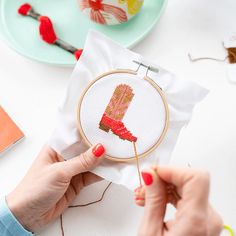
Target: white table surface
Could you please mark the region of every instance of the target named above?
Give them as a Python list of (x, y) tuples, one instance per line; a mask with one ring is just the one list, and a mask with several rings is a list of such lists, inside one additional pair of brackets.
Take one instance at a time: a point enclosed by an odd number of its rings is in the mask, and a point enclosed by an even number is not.
[[(193, 80), (210, 89), (210, 94), (195, 110), (191, 121), (187, 127), (182, 131), (172, 156), (171, 164), (185, 166), (189, 163), (194, 167), (206, 169), (210, 172), (212, 181), (210, 198), (213, 205), (221, 214), (225, 222), (230, 225), (236, 230), (236, 183), (236, 84), (229, 83), (226, 76), (226, 69), (225, 64), (211, 61), (204, 61), (197, 63), (190, 63), (186, 54), (190, 52), (195, 56), (211, 56), (220, 58), (225, 56), (225, 51), (222, 47), (221, 42), (226, 30), (236, 30), (236, 0), (181, 0), (170, 0), (166, 10), (161, 20), (148, 37), (139, 44), (133, 50), (155, 61), (165, 68), (173, 72), (178, 76), (188, 80)], [(26, 135), (26, 139), (4, 155), (0, 157), (0, 194), (4, 195), (11, 191), (24, 175), (42, 146), (48, 138), (52, 131), (56, 116), (57, 106), (65, 91), (68, 79), (73, 68), (60, 68), (38, 63), (22, 57), (0, 42), (0, 103), (7, 111), (22, 129)], [(66, 212), (64, 217), (66, 236), (80, 235), (87, 236), (135, 236), (142, 211), (133, 205), (133, 194), (120, 186), (112, 186), (102, 203), (87, 208), (73, 209)], [(92, 199), (96, 200), (106, 184), (102, 182), (100, 186), (92, 186), (85, 190), (77, 202), (86, 202)], [(61, 234), (58, 220), (51, 224), (38, 235), (45, 236), (57, 236)]]

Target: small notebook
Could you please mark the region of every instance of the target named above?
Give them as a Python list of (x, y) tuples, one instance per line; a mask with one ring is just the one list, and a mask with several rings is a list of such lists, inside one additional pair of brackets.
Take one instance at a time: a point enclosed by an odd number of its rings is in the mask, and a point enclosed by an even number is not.
[(24, 138), (24, 134), (20, 129), (14, 122), (2, 107), (0, 105), (0, 155), (4, 152), (10, 148), (18, 142), (23, 138)]

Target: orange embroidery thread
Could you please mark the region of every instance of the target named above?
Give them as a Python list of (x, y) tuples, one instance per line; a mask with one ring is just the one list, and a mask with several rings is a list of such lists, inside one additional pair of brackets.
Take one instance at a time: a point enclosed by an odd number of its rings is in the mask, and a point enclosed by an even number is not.
[(236, 63), (236, 48), (227, 48), (228, 53), (228, 57), (229, 61), (231, 64)]
[(134, 151), (136, 159), (136, 163), (138, 174), (139, 179), (140, 187), (142, 186), (141, 175), (139, 164), (139, 159), (137, 151), (136, 144), (137, 143), (133, 142)]

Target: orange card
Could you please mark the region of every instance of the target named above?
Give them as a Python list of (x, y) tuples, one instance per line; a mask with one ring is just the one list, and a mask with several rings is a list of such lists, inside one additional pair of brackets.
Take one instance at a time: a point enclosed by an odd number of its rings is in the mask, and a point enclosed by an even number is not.
[(0, 154), (4, 151), (11, 147), (13, 145), (24, 137), (24, 134), (9, 116), (4, 109), (0, 106)]

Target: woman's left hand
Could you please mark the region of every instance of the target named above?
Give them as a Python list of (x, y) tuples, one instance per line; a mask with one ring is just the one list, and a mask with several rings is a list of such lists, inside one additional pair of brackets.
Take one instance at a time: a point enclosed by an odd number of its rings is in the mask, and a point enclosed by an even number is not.
[(70, 160), (66, 161), (51, 148), (48, 145), (44, 147), (26, 175), (18, 186), (5, 198), (11, 211), (21, 224), (29, 231), (34, 232), (38, 230), (60, 215), (66, 209), (79, 193), (83, 187), (98, 181), (102, 179), (89, 171), (98, 165), (103, 158), (105, 150), (101, 144), (98, 144), (91, 148), (86, 152)]

